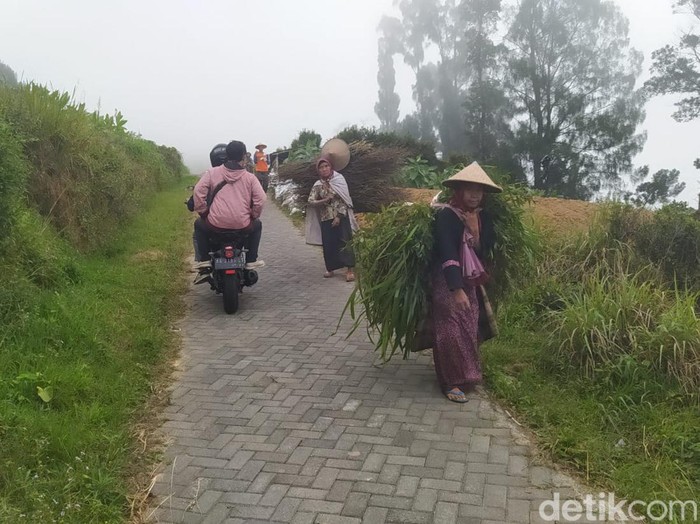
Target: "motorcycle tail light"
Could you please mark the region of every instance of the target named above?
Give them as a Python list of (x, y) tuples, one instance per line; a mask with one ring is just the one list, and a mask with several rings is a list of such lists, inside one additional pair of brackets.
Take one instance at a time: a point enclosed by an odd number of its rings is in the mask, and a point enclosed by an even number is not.
[(233, 247), (229, 246), (226, 246), (224, 251), (225, 257), (226, 258), (233, 258), (234, 256), (234, 252)]

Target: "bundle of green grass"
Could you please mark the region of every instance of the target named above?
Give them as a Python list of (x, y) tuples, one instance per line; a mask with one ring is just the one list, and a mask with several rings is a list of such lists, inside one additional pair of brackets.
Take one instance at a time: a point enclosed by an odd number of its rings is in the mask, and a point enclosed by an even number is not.
[(368, 333), (382, 359), (387, 362), (399, 349), (407, 357), (415, 343), (416, 330), (426, 311), (429, 292), (429, 274), (433, 251), (433, 210), (426, 204), (394, 205), (386, 208), (380, 213), (368, 216), (365, 227), (358, 232), (353, 240), (358, 270), (357, 285), (350, 296), (346, 308), (354, 321), (353, 331), (361, 325), (362, 319), (366, 320)]
[[(427, 204), (396, 204), (384, 208), (380, 213), (367, 215), (365, 224), (353, 239), (358, 275), (357, 284), (349, 298), (345, 309), (354, 321), (352, 331), (364, 325), (382, 360), (386, 362), (399, 351), (406, 359), (416, 344), (417, 329), (425, 317), (430, 295), (430, 273), (434, 255), (433, 223), (436, 210)], [(490, 196), (485, 200), (484, 207), (494, 219), (497, 239), (493, 252), (488, 254), (489, 264), (492, 269), (492, 294), (498, 298), (515, 281), (528, 261), (532, 260), (532, 236), (523, 223), (523, 207), (529, 198), (526, 188), (509, 184), (503, 175), (491, 170), (490, 175), (505, 189), (499, 196)], [(451, 195), (446, 191), (441, 194), (441, 200), (447, 200)]]

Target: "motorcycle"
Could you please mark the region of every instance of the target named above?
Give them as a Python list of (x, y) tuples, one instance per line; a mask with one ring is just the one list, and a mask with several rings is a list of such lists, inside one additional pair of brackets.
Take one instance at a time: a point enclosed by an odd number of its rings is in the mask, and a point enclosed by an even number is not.
[(252, 286), (258, 282), (258, 272), (253, 269), (246, 269), (246, 255), (247, 251), (244, 247), (245, 235), (239, 232), (216, 233), (210, 237), (210, 243), (212, 250), (209, 254), (211, 262), (211, 270), (207, 278), (198, 283), (208, 282), (212, 290), (223, 296), (224, 311), (228, 314), (235, 314), (239, 307), (239, 295), (243, 292), (243, 288)]
[[(258, 273), (254, 269), (245, 269), (247, 248), (243, 247), (247, 234), (233, 231), (225, 233), (217, 233), (210, 235), (209, 242), (212, 249), (209, 253), (210, 261), (210, 271), (203, 280), (195, 280), (195, 285), (208, 282), (212, 290), (223, 296), (224, 310), (227, 314), (235, 314), (239, 307), (239, 295), (243, 292), (243, 288), (253, 286), (258, 280)], [(194, 205), (192, 195), (185, 203), (189, 211), (194, 211)], [(188, 189), (193, 190), (195, 186), (189, 186)]]

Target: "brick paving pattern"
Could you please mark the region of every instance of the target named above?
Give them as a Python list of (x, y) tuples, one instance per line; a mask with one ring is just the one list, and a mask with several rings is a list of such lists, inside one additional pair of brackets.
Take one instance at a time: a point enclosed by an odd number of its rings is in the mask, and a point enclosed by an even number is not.
[(373, 366), (374, 356), (366, 333), (360, 330), (347, 340), (347, 321), (335, 335), (336, 322), (352, 287), (340, 276), (324, 280), (321, 249), (306, 245), (300, 233), (276, 207), (269, 203), (265, 211), (261, 256), (267, 263), (256, 286), (245, 289), (238, 314), (224, 315), (221, 299), (203, 285), (190, 289), (188, 313), (182, 323), (183, 353), (162, 428), (170, 443), (155, 486), (152, 521), (193, 524), (260, 522), (324, 523), (539, 523), (538, 506), (556, 491), (565, 500), (580, 490), (574, 480), (534, 462), (532, 444), (482, 392), (463, 405), (449, 402), (440, 394), (429, 355), (402, 361), (399, 357), (384, 367)]

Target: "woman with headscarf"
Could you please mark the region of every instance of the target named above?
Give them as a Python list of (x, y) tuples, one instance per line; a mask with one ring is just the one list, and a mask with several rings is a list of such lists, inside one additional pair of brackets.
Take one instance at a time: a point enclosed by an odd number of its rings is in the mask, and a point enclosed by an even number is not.
[(353, 231), (357, 230), (357, 224), (353, 211), (353, 205), (345, 178), (333, 169), (331, 158), (327, 156), (321, 156), (317, 162), (316, 167), (319, 177), (309, 194), (306, 216), (306, 239), (309, 244), (322, 245), (326, 271), (323, 276), (328, 279), (333, 276), (335, 270), (346, 267), (346, 281), (351, 282), (355, 280), (354, 270), (355, 256), (349, 243), (352, 238)]
[(443, 392), (449, 400), (460, 403), (468, 401), (465, 393), (482, 381), (482, 375), (479, 351), (479, 333), (480, 293), (488, 277), (481, 260), (495, 245), (495, 235), (493, 221), (481, 207), (485, 192), (497, 193), (503, 191), (490, 178), (475, 161), (442, 183), (453, 190), (454, 194), (450, 202), (437, 212), (435, 223), (436, 256), (432, 273), (432, 311), (435, 336), (433, 350), (433, 355), (438, 381)]

